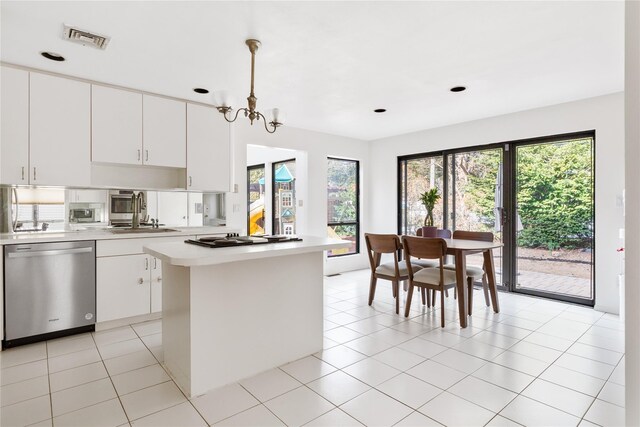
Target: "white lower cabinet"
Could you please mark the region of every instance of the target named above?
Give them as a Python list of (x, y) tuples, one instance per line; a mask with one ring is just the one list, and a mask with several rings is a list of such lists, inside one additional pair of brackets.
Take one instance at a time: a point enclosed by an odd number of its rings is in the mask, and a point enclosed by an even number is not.
[(150, 300), (151, 296), (150, 285), (150, 256), (141, 254), (133, 255), (97, 258), (96, 263), (96, 270), (97, 280), (96, 284), (97, 312), (97, 321), (101, 322), (134, 316), (148, 314), (150, 310)]
[(101, 322), (158, 312), (162, 310), (162, 270), (161, 261), (154, 257), (142, 254), (130, 255), (97, 258), (97, 321)]

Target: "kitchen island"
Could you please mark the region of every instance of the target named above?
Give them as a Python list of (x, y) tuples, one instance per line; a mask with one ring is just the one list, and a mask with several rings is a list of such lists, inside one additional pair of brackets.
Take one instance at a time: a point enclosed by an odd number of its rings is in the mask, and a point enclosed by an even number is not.
[(218, 387), (229, 384), (322, 350), (323, 328), (323, 251), (333, 249), (348, 247), (351, 242), (305, 235), (302, 241), (253, 245), (212, 249), (183, 243), (158, 243), (145, 246), (144, 251), (161, 260), (163, 277), (162, 294), (164, 364), (180, 387), (190, 396), (196, 396)]

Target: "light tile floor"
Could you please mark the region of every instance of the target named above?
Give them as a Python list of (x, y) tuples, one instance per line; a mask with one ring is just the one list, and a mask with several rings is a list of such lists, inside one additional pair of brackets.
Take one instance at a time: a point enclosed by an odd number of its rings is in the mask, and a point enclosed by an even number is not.
[(304, 425), (316, 426), (385, 425), (412, 426), (500, 426), (513, 425), (542, 426), (583, 425), (620, 426), (624, 424), (624, 325), (617, 317), (582, 307), (512, 294), (500, 294), (501, 314), (495, 314), (485, 306), (481, 291), (476, 291), (474, 311), (469, 328), (462, 330), (458, 326), (456, 302), (449, 297), (445, 304), (446, 328), (440, 328), (440, 309), (428, 310), (415, 298), (409, 319), (395, 314), (390, 285), (381, 280), (373, 307), (367, 305), (369, 271), (359, 271), (325, 278), (325, 338), (322, 352), (188, 400), (162, 368), (161, 320), (89, 334), (78, 335), (11, 349), (1, 353), (1, 426), (198, 426), (217, 425), (240, 426)]

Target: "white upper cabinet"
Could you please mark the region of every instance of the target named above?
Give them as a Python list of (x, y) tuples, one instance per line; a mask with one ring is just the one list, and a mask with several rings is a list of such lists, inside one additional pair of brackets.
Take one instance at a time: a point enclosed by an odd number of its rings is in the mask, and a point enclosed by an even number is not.
[(181, 168), (186, 168), (186, 109), (185, 102), (143, 94), (143, 164), (148, 165)]
[(73, 80), (30, 72), (30, 183), (34, 185), (91, 186), (91, 161), (90, 157), (91, 143), (91, 104), (90, 84)]
[(29, 174), (29, 72), (4, 66), (0, 68), (0, 108), (1, 116), (0, 127), (1, 131), (0, 140), (0, 184), (28, 184)]
[(187, 104), (187, 190), (230, 192), (230, 125), (215, 108), (192, 104)]
[(142, 165), (142, 107), (142, 94), (130, 91), (96, 85), (92, 85), (92, 162)]

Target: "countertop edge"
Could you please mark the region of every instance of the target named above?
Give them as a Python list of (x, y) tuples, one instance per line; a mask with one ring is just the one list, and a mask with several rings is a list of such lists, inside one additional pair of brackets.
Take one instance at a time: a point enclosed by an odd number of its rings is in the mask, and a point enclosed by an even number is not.
[(214, 234), (221, 234), (233, 232), (239, 232), (239, 230), (231, 227), (205, 227), (167, 227), (179, 230), (174, 232), (150, 233), (145, 233), (117, 234), (104, 230), (70, 231), (55, 233), (55, 232), (39, 234), (19, 234), (8, 237), (0, 235), (0, 246), (19, 244), (49, 243), (56, 242), (91, 240), (112, 240), (131, 239), (150, 238), (190, 236)]
[(261, 250), (253, 251), (246, 250), (255, 249), (258, 245), (253, 248), (249, 247), (209, 248), (194, 246), (185, 249), (193, 254), (185, 257), (167, 255), (161, 248), (167, 245), (177, 245), (181, 243), (160, 243), (143, 246), (143, 252), (151, 255), (171, 265), (185, 267), (197, 267), (222, 264), (266, 258), (308, 253), (349, 247), (352, 243), (345, 240), (322, 238), (315, 236), (300, 236), (303, 240), (299, 242), (275, 243), (259, 244)]

